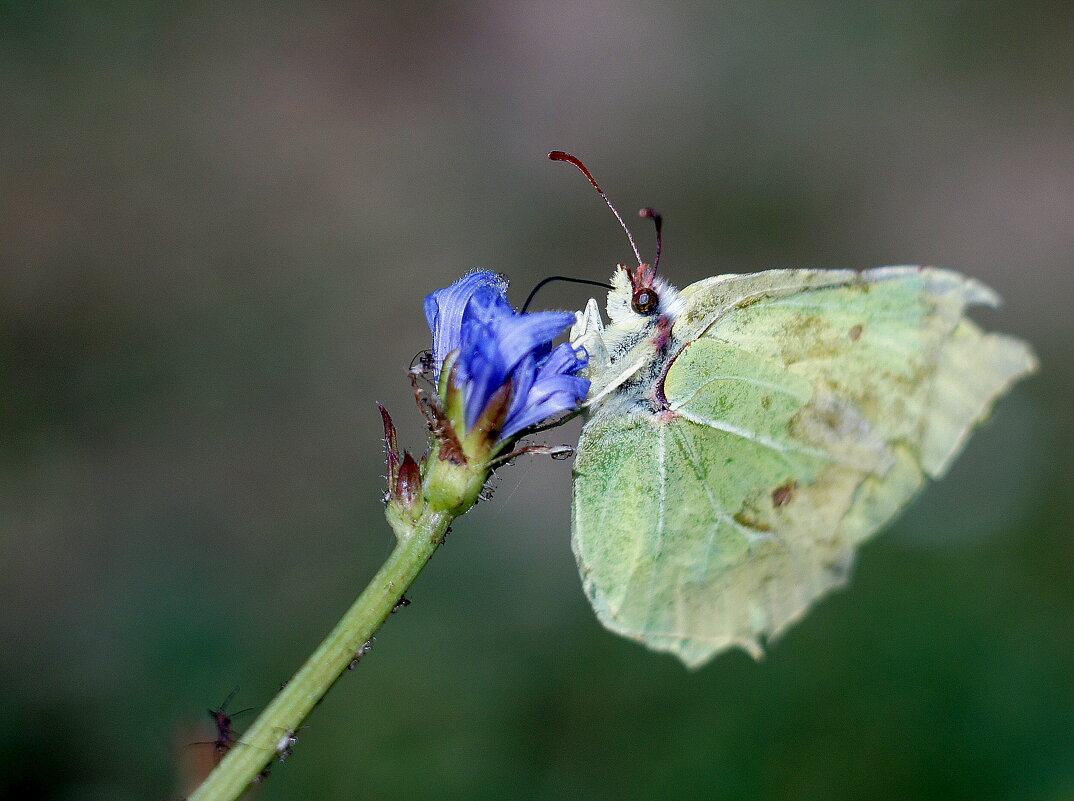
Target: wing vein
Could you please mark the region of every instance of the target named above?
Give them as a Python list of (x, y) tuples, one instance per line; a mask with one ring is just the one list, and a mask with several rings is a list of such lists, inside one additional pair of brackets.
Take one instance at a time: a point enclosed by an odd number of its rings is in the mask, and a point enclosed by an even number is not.
[[(706, 481), (701, 471), (700, 462), (687, 440), (680, 433), (676, 437), (686, 459), (699, 483), (703, 488), (715, 516), (720, 521), (740, 525), (730, 517), (722, 507)], [(706, 544), (704, 562), (701, 572), (702, 577), (707, 575), (715, 544), (716, 536), (716, 526), (710, 526), (708, 534), (708, 540)]]
[[(664, 426), (660, 426), (656, 446), (658, 489), (658, 503), (655, 535), (656, 553), (662, 548), (665, 524), (666, 506), (666, 444), (664, 432)], [(647, 540), (646, 536), (640, 534), (635, 540), (633, 559), (629, 575), (623, 583), (623, 591), (613, 613), (613, 618), (620, 618), (623, 608), (626, 604), (645, 555)], [(654, 583), (655, 571), (650, 576), (650, 599), (652, 596), (652, 588)]]
[(778, 441), (750, 430), (717, 420), (699, 418), (680, 408), (675, 412), (685, 419), (696, 424), (709, 427), (747, 440), (769, 449), (781, 455), (788, 453), (797, 453), (831, 462), (836, 461), (831, 454), (819, 449), (809, 448), (799, 445)]
[(686, 398), (670, 405), (671, 411), (676, 411), (681, 407), (694, 399), (699, 393), (710, 385), (718, 381), (736, 381), (783, 394), (798, 399), (797, 395), (783, 386), (750, 378), (745, 376), (731, 375), (713, 376), (701, 384)]
[(655, 543), (655, 552), (649, 565), (650, 573), (648, 594), (649, 612), (650, 621), (658, 611), (653, 602), (655, 595), (658, 569), (660, 564), (660, 556), (664, 547), (664, 539), (666, 523), (667, 459), (667, 451), (666, 436), (667, 426), (661, 424), (659, 428), (658, 463), (659, 491), (658, 496), (658, 510)]

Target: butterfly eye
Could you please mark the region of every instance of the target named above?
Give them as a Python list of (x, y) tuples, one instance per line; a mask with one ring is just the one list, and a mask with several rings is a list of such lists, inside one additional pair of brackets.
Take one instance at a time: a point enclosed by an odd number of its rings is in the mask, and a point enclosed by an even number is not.
[(654, 311), (658, 305), (659, 299), (657, 294), (652, 288), (644, 288), (636, 290), (632, 299), (632, 308), (637, 314), (647, 315)]

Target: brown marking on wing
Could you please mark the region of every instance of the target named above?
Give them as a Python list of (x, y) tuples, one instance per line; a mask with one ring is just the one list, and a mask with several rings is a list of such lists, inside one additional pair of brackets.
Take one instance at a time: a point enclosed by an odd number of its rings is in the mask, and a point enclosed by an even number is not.
[(761, 533), (767, 533), (771, 532), (771, 527), (761, 521), (749, 509), (744, 509), (733, 515), (733, 519), (739, 524), (745, 527)]
[(776, 488), (772, 493), (772, 502), (774, 507), (782, 507), (788, 504), (792, 501), (797, 486), (797, 482), (791, 481)]

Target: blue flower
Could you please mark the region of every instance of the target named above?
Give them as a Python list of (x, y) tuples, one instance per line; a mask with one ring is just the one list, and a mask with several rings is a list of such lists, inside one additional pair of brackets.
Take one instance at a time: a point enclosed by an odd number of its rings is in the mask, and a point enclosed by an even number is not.
[[(461, 391), (463, 424), (465, 430), (458, 432), (461, 437), (474, 430), (479, 421), (500, 444), (557, 413), (575, 409), (588, 393), (590, 381), (576, 374), (588, 363), (585, 351), (564, 343), (553, 349), (551, 342), (574, 322), (574, 315), (566, 312), (518, 313), (506, 299), (507, 282), (490, 271), (474, 271), (447, 288), (430, 294), (425, 301), (425, 311), (433, 336), (434, 369), (442, 394)], [(440, 376), (443, 365), (454, 355), (446, 385)]]

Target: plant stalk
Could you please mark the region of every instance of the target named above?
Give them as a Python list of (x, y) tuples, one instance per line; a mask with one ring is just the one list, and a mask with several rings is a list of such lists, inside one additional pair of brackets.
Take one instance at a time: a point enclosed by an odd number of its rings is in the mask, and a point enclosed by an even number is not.
[(273, 761), (288, 756), (294, 734), (336, 681), (362, 653), (441, 543), (455, 515), (425, 506), (424, 512), (414, 521), (392, 520), (398, 543), (378, 572), (331, 632), (258, 717), (198, 788), (189, 796), (188, 801), (233, 801), (241, 796)]

